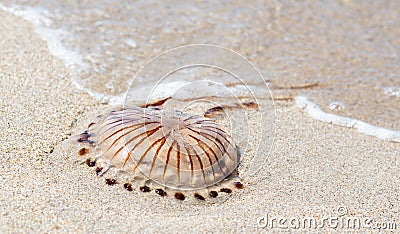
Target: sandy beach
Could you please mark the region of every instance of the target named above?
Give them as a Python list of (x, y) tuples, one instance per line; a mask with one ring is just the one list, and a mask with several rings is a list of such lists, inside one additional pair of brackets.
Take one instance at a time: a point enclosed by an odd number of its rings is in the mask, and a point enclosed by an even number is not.
[[(47, 45), (35, 32), (31, 23), (4, 11), (0, 11), (0, 158), (0, 233), (37, 232), (85, 233), (160, 232), (227, 232), (250, 231), (256, 232), (271, 231), (345, 231), (350, 230), (377, 231), (372, 228), (331, 228), (327, 224), (317, 229), (287, 228), (287, 222), (278, 227), (276, 219), (300, 220), (305, 217), (314, 217), (319, 223), (324, 218), (339, 217), (368, 218), (377, 223), (397, 223), (396, 231), (400, 229), (399, 157), (400, 153), (399, 143), (387, 141), (359, 133), (353, 129), (322, 122), (309, 117), (302, 108), (297, 107), (292, 100), (276, 101), (276, 131), (274, 144), (270, 153), (266, 153), (267, 161), (257, 175), (244, 181), (246, 187), (224, 203), (214, 204), (189, 205), (172, 199), (163, 199), (153, 194), (127, 193), (124, 189), (105, 185), (103, 178), (96, 177), (92, 170), (79, 164), (74, 156), (65, 153), (61, 148), (62, 142), (72, 134), (81, 131), (89, 118), (108, 109), (107, 105), (99, 103), (87, 94), (75, 88), (63, 63), (48, 52)], [(272, 227), (264, 222), (275, 218), (275, 222)], [(386, 123), (387, 126), (400, 126), (393, 118), (393, 124)]]

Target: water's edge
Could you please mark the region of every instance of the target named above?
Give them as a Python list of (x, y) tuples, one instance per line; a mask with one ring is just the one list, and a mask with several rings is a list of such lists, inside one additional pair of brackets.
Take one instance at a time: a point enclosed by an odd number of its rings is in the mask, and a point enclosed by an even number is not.
[[(50, 27), (51, 23), (51, 19), (47, 18), (45, 14), (50, 14), (43, 9), (36, 7), (30, 7), (14, 5), (11, 8), (0, 4), (0, 10), (11, 13), (28, 21), (31, 22), (35, 29), (35, 32), (46, 42), (50, 53), (56, 57), (64, 61), (65, 65), (69, 70), (71, 75), (71, 81), (75, 86), (76, 88), (85, 92), (101, 103), (106, 103), (112, 106), (122, 105), (125, 100), (125, 93), (114, 95), (103, 93), (101, 93), (84, 86), (79, 80), (79, 76), (77, 70), (85, 69), (86, 65), (81, 54), (76, 51), (68, 50), (63, 44), (61, 35), (67, 34), (68, 32), (56, 29)], [(378, 127), (370, 124), (363, 121), (346, 117), (324, 112), (318, 105), (308, 100), (308, 98), (304, 96), (297, 96), (295, 99), (295, 105), (304, 109), (310, 117), (318, 120), (340, 126), (343, 126), (356, 129), (359, 132), (366, 135), (373, 136), (386, 141), (395, 142), (400, 142), (400, 131)]]
[(295, 99), (295, 105), (305, 110), (306, 113), (312, 118), (319, 120), (323, 122), (330, 123), (336, 125), (355, 129), (359, 132), (363, 134), (376, 137), (380, 139), (392, 142), (400, 142), (400, 131), (378, 127), (362, 121), (355, 119), (324, 112), (318, 105), (308, 100), (308, 98), (304, 96), (296, 96)]

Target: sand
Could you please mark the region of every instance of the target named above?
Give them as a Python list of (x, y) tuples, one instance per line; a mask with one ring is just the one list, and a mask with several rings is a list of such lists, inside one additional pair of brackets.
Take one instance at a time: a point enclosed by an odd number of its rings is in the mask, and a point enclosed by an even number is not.
[[(107, 110), (107, 106), (99, 104), (83, 92), (78, 91), (71, 83), (69, 75), (62, 62), (49, 54), (45, 43), (35, 33), (29, 22), (0, 11), (0, 102), (1, 106), (0, 137), (0, 232), (134, 232), (143, 231), (150, 232), (210, 232), (261, 231), (270, 230), (270, 226), (265, 228), (260, 227), (258, 222), (261, 217), (296, 219), (311, 217), (318, 219), (340, 216), (340, 212), (345, 211), (344, 217), (368, 218), (386, 221), (399, 222), (399, 159), (400, 152), (399, 145), (361, 134), (351, 129), (336, 126), (309, 118), (305, 112), (289, 101), (276, 101), (276, 128), (275, 143), (266, 163), (257, 175), (245, 182), (247, 187), (223, 204), (211, 204), (191, 205), (136, 192), (128, 193), (123, 189), (105, 185), (103, 179), (97, 177), (86, 167), (80, 166), (73, 155), (66, 154), (61, 148), (62, 141), (83, 125), (87, 117)], [(325, 226), (323, 230), (330, 231), (335, 230)], [(344, 228), (336, 230), (353, 230)]]

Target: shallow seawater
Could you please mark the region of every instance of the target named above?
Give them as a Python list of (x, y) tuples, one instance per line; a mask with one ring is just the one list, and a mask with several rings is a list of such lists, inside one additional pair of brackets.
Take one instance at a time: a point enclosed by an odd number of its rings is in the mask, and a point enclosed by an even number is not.
[[(63, 1), (16, 1), (4, 0), (0, 5), (0, 9), (12, 12), (32, 22), (38, 34), (48, 42), (50, 52), (63, 60), (70, 71), (71, 78), (77, 87), (84, 90), (99, 100), (115, 106), (125, 101), (121, 94), (127, 90), (135, 75), (150, 59), (169, 49), (195, 43), (215, 44), (229, 48), (248, 58), (264, 76), (274, 96), (288, 101), (296, 96), (306, 96), (312, 102), (320, 106), (323, 111), (364, 121), (372, 125), (390, 129), (400, 130), (400, 99), (398, 92), (400, 85), (400, 26), (399, 13), (400, 1), (358, 2), (352, 0), (318, 3), (299, 3), (288, 1), (254, 1), (250, 4), (246, 1), (229, 2), (225, 1), (114, 1), (71, 1), (67, 4)], [(175, 75), (177, 80), (192, 81), (219, 77), (222, 84), (229, 84), (229, 78), (209, 69), (184, 69)], [(133, 90), (143, 90), (149, 85), (154, 85), (161, 77), (151, 77), (146, 80), (135, 80)], [(256, 93), (259, 98), (269, 97), (269, 93)], [(171, 87), (180, 84), (171, 82)], [(252, 83), (250, 78), (246, 83)]]

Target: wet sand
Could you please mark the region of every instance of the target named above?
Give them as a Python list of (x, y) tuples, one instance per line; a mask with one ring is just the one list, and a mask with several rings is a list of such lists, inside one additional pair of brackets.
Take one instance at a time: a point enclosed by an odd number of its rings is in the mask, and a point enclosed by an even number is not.
[(266, 163), (257, 175), (245, 182), (246, 188), (225, 203), (190, 206), (179, 202), (136, 192), (128, 193), (123, 189), (105, 185), (103, 179), (96, 177), (91, 170), (78, 164), (74, 156), (66, 154), (61, 148), (62, 141), (85, 124), (83, 120), (109, 108), (105, 105), (99, 104), (86, 94), (75, 89), (62, 62), (49, 54), (45, 43), (35, 33), (30, 23), (0, 10), (1, 23), (0, 28), (0, 101), (1, 107), (0, 156), (2, 160), (0, 178), (0, 228), (2, 232), (56, 232), (121, 232), (156, 231), (160, 232), (209, 231), (235, 231), (239, 230), (262, 231), (258, 224), (259, 217), (274, 217), (299, 218), (307, 216), (316, 218), (338, 216), (338, 209), (344, 207), (347, 211), (345, 217), (367, 217), (379, 220), (399, 221), (399, 202), (400, 198), (398, 184), (400, 180), (398, 158), (400, 151), (398, 143), (392, 143), (360, 134), (354, 130), (325, 123), (312, 119), (291, 101), (276, 101), (276, 130), (275, 143)]

